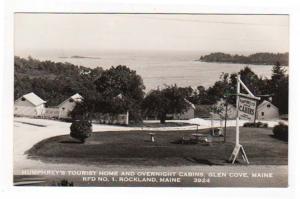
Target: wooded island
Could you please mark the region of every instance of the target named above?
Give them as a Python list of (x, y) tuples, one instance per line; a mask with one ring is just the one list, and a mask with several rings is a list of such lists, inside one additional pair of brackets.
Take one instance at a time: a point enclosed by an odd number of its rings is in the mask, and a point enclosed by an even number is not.
[(248, 56), (235, 54), (235, 55), (228, 54), (220, 52), (214, 52), (216, 53), (211, 53), (207, 55), (201, 56), (199, 60), (197, 61), (210, 62), (214, 62), (231, 63), (246, 64), (267, 65), (274, 65), (277, 63), (279, 63), (284, 66), (288, 66), (289, 65), (288, 61), (289, 55), (289, 53), (258, 53), (252, 54)]

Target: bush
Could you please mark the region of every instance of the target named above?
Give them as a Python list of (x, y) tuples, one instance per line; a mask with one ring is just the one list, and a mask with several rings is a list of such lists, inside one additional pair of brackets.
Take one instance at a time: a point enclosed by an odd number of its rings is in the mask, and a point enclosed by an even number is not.
[(92, 132), (92, 126), (91, 122), (84, 120), (76, 120), (75, 122), (74, 120), (70, 128), (71, 132), (70, 131), (70, 136), (84, 143), (86, 138), (90, 137), (90, 136)]
[(62, 180), (56, 183), (55, 182), (51, 185), (56, 186), (74, 186), (74, 183), (65, 179)]
[(193, 138), (189, 138), (188, 136), (188, 138), (184, 137), (181, 138), (173, 141), (170, 143), (176, 144), (191, 145), (197, 144), (198, 142), (198, 140)]
[(243, 127), (258, 128), (268, 128), (268, 124), (267, 123), (257, 122), (256, 123), (250, 122), (246, 122), (248, 123), (244, 123)]
[(276, 138), (286, 141), (288, 141), (288, 126), (284, 124), (283, 124), (279, 123), (281, 124), (275, 126), (273, 129), (273, 133)]

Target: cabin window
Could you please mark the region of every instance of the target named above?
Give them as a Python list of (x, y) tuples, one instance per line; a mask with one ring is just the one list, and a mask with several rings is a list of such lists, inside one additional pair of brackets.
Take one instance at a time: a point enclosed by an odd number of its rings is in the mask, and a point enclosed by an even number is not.
[(69, 99), (69, 102), (72, 103), (75, 101), (73, 99)]
[(266, 106), (269, 108), (272, 106), (269, 104)]
[(64, 106), (62, 109), (63, 110), (65, 110)]
[(264, 112), (261, 112), (261, 116), (264, 116)]
[(25, 101), (25, 98), (23, 97), (20, 99), (23, 101)]

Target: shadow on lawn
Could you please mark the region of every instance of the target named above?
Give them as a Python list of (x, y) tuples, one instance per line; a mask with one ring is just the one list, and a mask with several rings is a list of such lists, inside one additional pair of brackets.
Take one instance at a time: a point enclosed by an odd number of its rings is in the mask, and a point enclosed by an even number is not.
[(64, 140), (66, 141), (61, 141), (58, 143), (71, 144), (82, 144), (82, 142), (73, 140)]
[(201, 159), (193, 157), (185, 157), (184, 159), (191, 162), (199, 164), (203, 164), (211, 166), (216, 165), (225, 165), (223, 164), (218, 163), (214, 162), (213, 162), (207, 159)]
[(271, 137), (278, 140), (282, 141), (286, 143), (288, 143), (288, 138), (282, 137), (278, 137), (272, 134), (273, 135), (268, 135)]
[(48, 127), (45, 125), (37, 124), (28, 122), (24, 122), (18, 121), (17, 122), (24, 124), (35, 126), (40, 127)]
[(69, 137), (67, 138), (66, 138), (60, 141), (58, 141), (59, 143), (68, 144), (81, 144), (83, 143), (78, 140), (74, 139), (70, 137)]

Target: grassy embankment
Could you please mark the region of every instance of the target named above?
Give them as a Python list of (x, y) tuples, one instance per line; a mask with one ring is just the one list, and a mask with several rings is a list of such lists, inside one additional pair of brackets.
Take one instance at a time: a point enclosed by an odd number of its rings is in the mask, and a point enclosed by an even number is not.
[[(205, 143), (189, 144), (181, 144), (175, 143), (183, 137), (188, 138), (196, 131), (155, 131), (155, 136), (156, 142), (150, 142), (150, 131), (108, 132), (99, 132), (93, 133), (91, 137), (87, 139), (85, 144), (79, 144), (68, 135), (55, 137), (44, 140), (38, 143), (28, 151), (29, 157), (58, 163), (72, 163), (88, 165), (109, 165), (113, 164), (120, 165), (164, 166), (197, 165), (229, 165), (227, 161), (234, 147), (235, 137), (235, 128), (228, 128), (227, 135), (227, 143), (218, 142), (223, 138), (214, 138), (215, 142), (209, 144)], [(245, 148), (248, 158), (252, 165), (286, 165), (288, 158), (288, 143), (273, 137), (272, 129), (245, 128), (241, 128), (240, 142)], [(209, 130), (199, 130), (199, 133), (207, 134)]]

